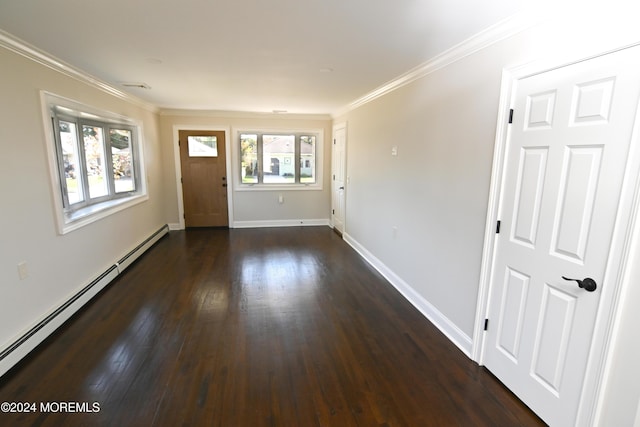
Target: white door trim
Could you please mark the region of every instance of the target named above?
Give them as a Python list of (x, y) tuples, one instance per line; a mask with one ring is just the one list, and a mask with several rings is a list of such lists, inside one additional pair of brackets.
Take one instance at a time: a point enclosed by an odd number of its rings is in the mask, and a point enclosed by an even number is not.
[[(335, 176), (334, 151), (335, 144), (333, 142), (335, 139), (336, 130), (344, 129), (345, 135), (345, 152), (343, 176), (345, 189), (343, 197), (343, 221), (342, 232), (343, 236), (346, 235), (346, 231), (347, 227), (346, 222), (346, 199), (347, 175), (346, 177), (347, 169), (347, 157), (348, 131), (347, 122), (342, 122), (340, 123), (336, 123), (332, 128), (332, 136), (331, 140), (332, 154), (332, 159), (331, 163), (332, 167), (331, 174), (331, 199), (332, 201), (331, 206), (332, 210), (334, 207), (333, 203), (335, 190), (335, 182), (333, 178)], [(334, 217), (333, 212), (331, 215), (331, 226), (334, 227), (333, 221)]]
[(184, 203), (181, 179), (182, 174), (179, 144), (179, 131), (183, 130), (224, 131), (225, 135), (226, 153), (226, 160), (228, 191), (227, 197), (229, 226), (232, 227), (233, 222), (233, 184), (235, 176), (232, 168), (231, 153), (230, 128), (227, 126), (205, 125), (173, 125), (173, 149), (176, 183), (179, 224), (171, 224), (171, 229), (185, 229), (184, 208)]
[[(602, 288), (602, 297), (595, 324), (593, 339), (589, 353), (584, 385), (581, 394), (576, 425), (592, 426), (596, 422), (604, 399), (602, 392), (614, 336), (614, 330), (619, 314), (620, 292), (631, 283), (630, 266), (630, 256), (633, 248), (631, 237), (640, 230), (640, 172), (640, 151), (638, 147), (640, 135), (640, 106), (638, 106), (630, 153), (624, 183), (625, 187), (632, 186), (632, 190), (627, 189), (623, 192), (618, 212), (612, 247), (618, 252), (620, 264), (606, 270), (615, 272), (608, 282), (609, 286)], [(483, 251), (471, 356), (474, 361), (483, 366), (485, 343), (484, 324), (488, 314), (488, 306), (496, 242), (495, 238), (504, 178), (504, 158), (509, 137), (509, 111), (512, 106), (517, 82), (528, 77), (639, 45), (640, 43), (577, 60), (560, 63), (537, 62), (503, 70), (496, 133)], [(620, 212), (625, 210), (630, 213), (628, 222), (620, 224)]]

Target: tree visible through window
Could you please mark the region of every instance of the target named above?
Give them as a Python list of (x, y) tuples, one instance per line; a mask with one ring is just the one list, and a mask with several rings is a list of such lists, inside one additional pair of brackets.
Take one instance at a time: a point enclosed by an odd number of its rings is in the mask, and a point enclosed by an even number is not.
[(246, 184), (316, 184), (316, 145), (317, 135), (313, 134), (291, 133), (270, 133), (248, 132), (239, 134), (241, 161), (241, 183)]
[(56, 130), (56, 141), (64, 207), (71, 211), (82, 207), (112, 199), (130, 195), (138, 189), (136, 157), (134, 150), (135, 142), (134, 126), (122, 124), (115, 124), (108, 121), (88, 120), (70, 115), (59, 114), (54, 111), (52, 119)]

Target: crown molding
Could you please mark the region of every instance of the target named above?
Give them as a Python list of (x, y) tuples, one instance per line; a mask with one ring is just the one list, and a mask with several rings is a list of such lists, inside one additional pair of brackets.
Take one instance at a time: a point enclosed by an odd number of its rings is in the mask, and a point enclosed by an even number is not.
[(159, 112), (160, 116), (179, 116), (194, 117), (217, 118), (250, 119), (272, 119), (295, 120), (318, 120), (325, 121), (333, 119), (330, 114), (315, 114), (293, 113), (254, 112), (248, 111), (214, 110), (168, 109), (162, 108)]
[(538, 15), (522, 12), (503, 20), (458, 44), (420, 65), (412, 69), (361, 97), (333, 113), (331, 117), (336, 118), (415, 81), (436, 71), (503, 40), (513, 36), (535, 25), (540, 21)]
[[(268, 113), (205, 111), (199, 112), (197, 116), (222, 117), (220, 116), (254, 118), (275, 117), (293, 119), (318, 119), (335, 118), (366, 104), (470, 55), (535, 25), (539, 21), (530, 14), (522, 12), (514, 15), (486, 29), (453, 47), (368, 93), (329, 115), (321, 115), (276, 114)], [(111, 95), (150, 111), (164, 115), (175, 115), (194, 114), (196, 110), (164, 109), (120, 90), (90, 74), (55, 57), (0, 29), (0, 46), (67, 76), (75, 79)]]
[(0, 29), (0, 46), (60, 73), (91, 86), (108, 94), (138, 106), (155, 113), (159, 111), (158, 107), (141, 99), (120, 90), (90, 74), (65, 62), (6, 32)]

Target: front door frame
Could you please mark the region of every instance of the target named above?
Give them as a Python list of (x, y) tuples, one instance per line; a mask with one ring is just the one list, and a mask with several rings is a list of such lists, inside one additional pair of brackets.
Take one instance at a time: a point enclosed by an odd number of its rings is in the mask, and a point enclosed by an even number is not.
[[(636, 176), (625, 176), (625, 185), (634, 185), (633, 191), (627, 191), (631, 196), (625, 198), (625, 194), (621, 195), (620, 207), (624, 204), (631, 214), (624, 230), (619, 230), (621, 224), (616, 224), (614, 239), (619, 238), (621, 249), (620, 263), (616, 280), (602, 288), (602, 296), (594, 330), (593, 339), (588, 357), (588, 363), (575, 425), (593, 425), (601, 408), (606, 376), (609, 366), (608, 362), (614, 341), (614, 327), (619, 317), (620, 295), (632, 280), (630, 260), (633, 248), (631, 237), (640, 231), (640, 177), (637, 173), (640, 169), (640, 149), (634, 147), (637, 143), (632, 142), (629, 157), (629, 167), (627, 171), (636, 171)], [(483, 248), (471, 358), (482, 366), (486, 344), (484, 329), (487, 318), (496, 242), (495, 238), (505, 170), (504, 164), (507, 145), (509, 138), (509, 118), (518, 80), (640, 45), (640, 43), (630, 46), (626, 46), (580, 59), (558, 63), (536, 62), (503, 70), (496, 134)], [(640, 106), (636, 110), (636, 118), (632, 139), (637, 142), (639, 138)]]
[(174, 162), (176, 179), (177, 199), (179, 219), (179, 223), (177, 229), (185, 229), (184, 206), (183, 191), (181, 181), (182, 174), (179, 141), (179, 133), (181, 130), (210, 131), (223, 131), (225, 135), (225, 147), (226, 151), (225, 155), (225, 159), (227, 174), (227, 204), (229, 224), (229, 228), (233, 228), (234, 219), (233, 212), (233, 196), (234, 180), (235, 176), (233, 171), (231, 159), (231, 152), (230, 129), (228, 126), (210, 125), (182, 125), (178, 124), (173, 126), (173, 140)]

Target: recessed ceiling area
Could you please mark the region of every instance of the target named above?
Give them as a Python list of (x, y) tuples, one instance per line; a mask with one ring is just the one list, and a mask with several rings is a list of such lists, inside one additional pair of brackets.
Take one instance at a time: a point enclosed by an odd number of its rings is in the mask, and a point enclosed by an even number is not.
[(524, 0), (488, 0), (483, 2), (463, 0), (277, 0), (268, 1), (250, 0), (111, 0), (102, 2), (21, 0), (0, 2), (0, 29), (9, 34), (121, 90), (162, 108), (177, 109), (258, 112), (284, 111), (303, 114), (330, 114), (483, 30), (520, 11)]

